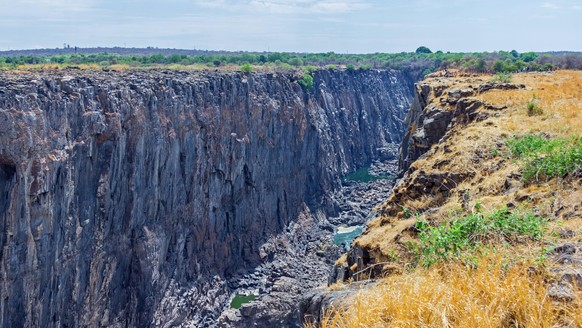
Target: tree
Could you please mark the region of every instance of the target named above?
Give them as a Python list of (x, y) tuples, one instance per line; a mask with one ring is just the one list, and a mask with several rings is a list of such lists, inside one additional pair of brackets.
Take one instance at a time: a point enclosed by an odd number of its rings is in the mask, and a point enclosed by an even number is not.
[(253, 67), (250, 63), (246, 63), (242, 65), (241, 66), (240, 68), (244, 73), (249, 74), (252, 72), (253, 68)]
[(520, 56), (521, 59), (525, 62), (531, 62), (535, 60), (538, 56), (535, 52), (528, 52), (526, 53), (522, 53)]
[(485, 72), (486, 65), (487, 65), (486, 61), (482, 58), (479, 58), (475, 64), (474, 69), (478, 72)]
[(294, 57), (290, 59), (289, 58), (288, 64), (292, 65), (293, 66), (297, 66), (295, 67), (301, 66), (303, 65), (303, 61), (299, 58), (298, 57)]
[(305, 73), (302, 78), (298, 80), (298, 83), (305, 89), (312, 89), (314, 85), (314, 81), (312, 76), (310, 74), (306, 73)]
[(417, 48), (415, 52), (418, 54), (429, 54), (433, 52), (428, 48), (429, 47), (424, 46), (421, 46)]
[(503, 61), (499, 60), (498, 60), (494, 63), (493, 67), (493, 71), (496, 73), (502, 72), (504, 69), (504, 65)]

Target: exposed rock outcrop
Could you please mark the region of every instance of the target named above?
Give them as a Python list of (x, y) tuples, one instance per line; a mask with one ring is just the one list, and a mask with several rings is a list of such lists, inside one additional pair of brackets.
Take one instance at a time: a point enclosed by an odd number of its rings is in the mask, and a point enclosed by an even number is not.
[(450, 81), (437, 79), (430, 82), (421, 82), (415, 85), (416, 93), (410, 109), (405, 119), (407, 129), (400, 148), (399, 159), (399, 169), (401, 177), (414, 161), (426, 152), (443, 137), (450, 128), (450, 123), (467, 124), (475, 120), (484, 120), (488, 115), (482, 113), (480, 117), (478, 111), (482, 106), (490, 110), (503, 110), (504, 106), (484, 104), (472, 97), (478, 94), (492, 90), (505, 90), (524, 89), (525, 85), (517, 84), (488, 82), (474, 86), (467, 86), (460, 88), (451, 88)]
[(260, 247), (269, 237), (281, 233), (305, 206), (337, 214), (337, 209), (326, 195), (340, 186), (339, 176), (377, 159), (393, 158), (404, 129), (403, 119), (412, 95), (412, 78), (400, 72), (366, 71), (353, 73), (325, 71), (314, 72), (315, 89), (305, 91), (286, 74), (194, 73), (151, 71), (113, 72), (53, 71), (47, 72), (0, 73), (0, 285), (1, 293), (0, 326), (24, 327), (99, 326), (137, 326), (210, 325), (230, 297), (227, 280), (236, 273), (261, 264)]

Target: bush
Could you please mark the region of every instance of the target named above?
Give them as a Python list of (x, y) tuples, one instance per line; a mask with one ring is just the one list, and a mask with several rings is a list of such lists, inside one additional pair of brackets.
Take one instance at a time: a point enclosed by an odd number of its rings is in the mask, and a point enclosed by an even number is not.
[(309, 74), (310, 74), (316, 71), (317, 69), (317, 67), (312, 65), (308, 65), (304, 67), (304, 71)]
[(347, 71), (350, 72), (354, 72), (355, 70), (355, 66), (352, 64), (348, 64), (346, 67)]
[(295, 57), (290, 59), (289, 58), (288, 64), (292, 65), (293, 66), (298, 67), (303, 65), (303, 61), (299, 58)]
[(558, 138), (556, 139), (548, 139), (541, 135), (535, 135), (531, 134), (520, 137), (514, 137), (506, 141), (506, 144), (509, 149), (512, 156), (522, 161), (522, 178), (524, 182), (529, 183), (536, 181), (544, 181), (556, 177), (562, 177), (571, 172), (574, 172), (582, 167), (582, 137), (576, 137), (569, 139)]
[(481, 246), (485, 246), (495, 240), (500, 240), (511, 243), (519, 242), (524, 239), (538, 240), (542, 238), (546, 221), (532, 213), (502, 209), (490, 213), (486, 215), (481, 213), (477, 205), (477, 212), (463, 217), (454, 219), (448, 224), (432, 227), (425, 223), (418, 226), (420, 231), (419, 235), (420, 243), (412, 249), (419, 257), (419, 263), (425, 266), (429, 266), (435, 263), (455, 259), (462, 259), (464, 254), (476, 250)]
[(253, 66), (251, 64), (247, 63), (246, 63), (242, 65), (241, 64), (240, 68), (244, 73), (249, 74), (253, 71)]
[(313, 78), (309, 73), (305, 73), (302, 78), (298, 80), (298, 83), (305, 89), (312, 89), (314, 86), (314, 82)]
[(497, 60), (493, 65), (493, 70), (495, 73), (499, 73), (504, 71), (504, 62), (500, 60)]
[(501, 72), (496, 74), (495, 75), (492, 80), (493, 82), (504, 83), (510, 83), (512, 79), (512, 74), (510, 73), (505, 73)]

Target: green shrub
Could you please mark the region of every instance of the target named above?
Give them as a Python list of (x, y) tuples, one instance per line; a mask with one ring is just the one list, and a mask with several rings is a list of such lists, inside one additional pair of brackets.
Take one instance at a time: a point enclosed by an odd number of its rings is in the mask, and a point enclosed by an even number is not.
[(289, 59), (288, 64), (292, 65), (293, 66), (298, 67), (303, 65), (303, 61), (299, 58), (298, 57), (294, 57), (294, 58)]
[(527, 183), (535, 181), (544, 181), (556, 177), (561, 177), (582, 167), (582, 137), (577, 137), (566, 139), (561, 138), (553, 139), (546, 138), (542, 135), (536, 135), (530, 134), (520, 137), (514, 137), (506, 141), (506, 145), (509, 149), (512, 156), (522, 161), (522, 179)]
[(483, 215), (477, 207), (476, 213), (453, 219), (451, 222), (434, 227), (420, 221), (417, 227), (420, 231), (419, 236), (419, 243), (410, 248), (418, 257), (419, 263), (427, 267), (438, 262), (458, 259), (462, 259), (495, 241), (501, 241), (507, 243), (516, 243), (526, 240), (537, 240), (541, 239), (545, 230), (546, 220), (531, 213), (517, 210), (513, 211), (502, 209)]
[(249, 74), (253, 71), (253, 66), (251, 64), (247, 63), (246, 63), (242, 65), (241, 64), (240, 68), (244, 73)]
[(350, 64), (346, 65), (346, 70), (349, 72), (354, 72), (355, 70), (355, 66), (353, 64)]
[(316, 71), (317, 69), (317, 67), (312, 65), (308, 65), (304, 67), (304, 71), (309, 74), (310, 74)]
[(306, 73), (302, 76), (302, 78), (298, 80), (298, 83), (305, 89), (312, 89), (314, 86), (314, 82), (313, 78), (310, 74)]
[(493, 82), (502, 83), (510, 83), (512, 79), (512, 75), (513, 74), (509, 73), (500, 72), (496, 74), (495, 75), (492, 80)]

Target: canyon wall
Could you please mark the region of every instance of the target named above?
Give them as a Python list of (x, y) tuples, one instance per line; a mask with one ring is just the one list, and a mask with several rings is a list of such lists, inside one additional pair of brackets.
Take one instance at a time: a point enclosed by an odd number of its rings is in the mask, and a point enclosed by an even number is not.
[(339, 177), (376, 159), (396, 157), (405, 127), (403, 122), (414, 89), (411, 77), (401, 72), (377, 71), (340, 72), (323, 70), (314, 72), (314, 89), (302, 89), (291, 74), (153, 71), (100, 72), (69, 70), (64, 71), (0, 72), (0, 327), (131, 326), (171, 325), (186, 322), (208, 323), (229, 298), (224, 280), (261, 262), (259, 247), (268, 237), (281, 232), (305, 206), (333, 213), (336, 207), (325, 195), (339, 187)]

